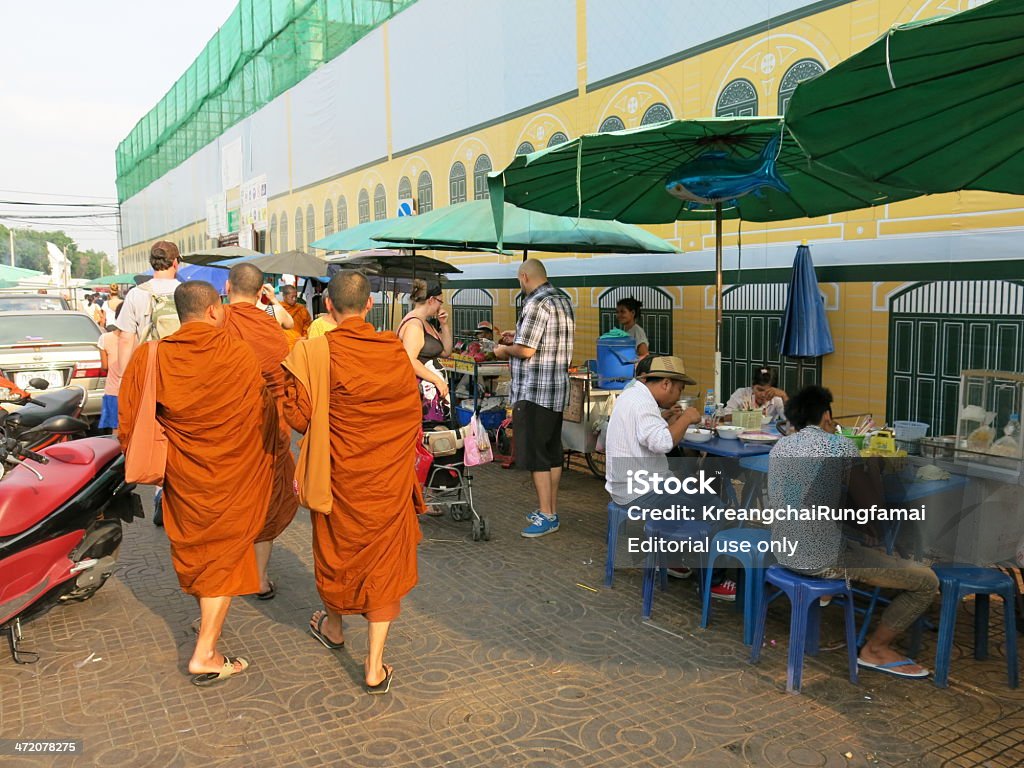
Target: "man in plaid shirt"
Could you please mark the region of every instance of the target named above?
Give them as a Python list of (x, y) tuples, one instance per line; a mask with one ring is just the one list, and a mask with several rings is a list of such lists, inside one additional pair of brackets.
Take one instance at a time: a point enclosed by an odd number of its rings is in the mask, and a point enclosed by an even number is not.
[(531, 471), (538, 498), (538, 508), (528, 515), (531, 524), (521, 532), (524, 537), (539, 537), (558, 530), (557, 495), (562, 468), (562, 413), (568, 398), (568, 369), (572, 360), (575, 323), (570, 301), (550, 284), (543, 264), (535, 259), (528, 259), (519, 267), (518, 278), (525, 298), (513, 345), (497, 346), (494, 351), (497, 359), (511, 359), (513, 418), (517, 467)]

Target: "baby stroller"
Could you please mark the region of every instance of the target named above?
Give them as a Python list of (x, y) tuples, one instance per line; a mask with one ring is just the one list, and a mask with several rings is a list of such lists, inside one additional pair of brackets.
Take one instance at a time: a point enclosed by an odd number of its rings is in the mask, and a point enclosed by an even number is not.
[(464, 441), (468, 429), (459, 425), (449, 404), (442, 403), (443, 421), (427, 421), (423, 422), (424, 444), (433, 456), (433, 463), (423, 488), (425, 504), (438, 508), (446, 508), (452, 520), (458, 521), (472, 519), (472, 537), (474, 541), (486, 541), (490, 539), (489, 523), (477, 513), (473, 503), (471, 469), (465, 466)]

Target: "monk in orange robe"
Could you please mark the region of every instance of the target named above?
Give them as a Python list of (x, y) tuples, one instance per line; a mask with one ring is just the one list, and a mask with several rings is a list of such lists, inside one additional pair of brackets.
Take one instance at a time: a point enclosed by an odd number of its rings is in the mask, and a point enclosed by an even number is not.
[(291, 427), (304, 434), (296, 474), (301, 504), (311, 510), (315, 581), (325, 609), (312, 614), (309, 631), (329, 650), (344, 645), (342, 615), (361, 614), (368, 620), (368, 654), (363, 663), (367, 693), (388, 693), (394, 669), (383, 662), (383, 651), (390, 624), (399, 614), (401, 598), (417, 584), (417, 545), (422, 537), (416, 515), (425, 508), (415, 472), (415, 449), (421, 433), (421, 406), (416, 378), (401, 341), (392, 332), (378, 333), (364, 320), (372, 305), (368, 280), (354, 270), (335, 274), (328, 287), (327, 308), (338, 326), (321, 337), (298, 342), (283, 365), (287, 369), (284, 414)]
[[(233, 596), (255, 593), (260, 586), (254, 543), (264, 526), (271, 490), (275, 442), (279, 426), (276, 408), (266, 387), (257, 360), (247, 345), (223, 331), (225, 309), (214, 286), (202, 281), (188, 281), (175, 289), (174, 300), (182, 328), (156, 344), (158, 367), (156, 379), (157, 421), (163, 426), (168, 442), (163, 497), (164, 523), (170, 544), (172, 563), (182, 589), (198, 599), (201, 614), (198, 637), (188, 668), (198, 686), (218, 682), (247, 669), (247, 660), (218, 653), (217, 643)], [(150, 344), (139, 346), (124, 371), (119, 398), (119, 439), (124, 447), (132, 438), (144, 389)]]
[(255, 547), (260, 580), (260, 590), (256, 598), (264, 600), (272, 599), (277, 592), (267, 572), (274, 541), (293, 520), (298, 508), (298, 501), (293, 488), (295, 465), (291, 450), (291, 431), (283, 417), (281, 406), (284, 390), (284, 371), (280, 365), (290, 351), (285, 336), (278, 324), (265, 312), (257, 307), (264, 276), (260, 268), (248, 263), (242, 263), (231, 268), (227, 282), (229, 304), (226, 308), (225, 331), (248, 344), (258, 360), (264, 380), (278, 408), (279, 427), (276, 444), (273, 488), (264, 528), (257, 537)]
[(283, 300), (282, 305), (293, 320), (293, 327), (285, 331), (288, 338), (289, 348), (297, 341), (307, 337), (309, 326), (313, 321), (305, 305), (298, 303), (298, 292), (296, 287), (291, 285), (284, 285), (281, 290)]

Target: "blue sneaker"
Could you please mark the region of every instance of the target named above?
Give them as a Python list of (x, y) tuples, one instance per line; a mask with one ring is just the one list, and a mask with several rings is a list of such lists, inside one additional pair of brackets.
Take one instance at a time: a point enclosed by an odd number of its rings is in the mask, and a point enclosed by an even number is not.
[(559, 523), (557, 515), (551, 519), (539, 512), (537, 512), (530, 516), (531, 524), (521, 532), (522, 537), (533, 538), (541, 537), (559, 530)]

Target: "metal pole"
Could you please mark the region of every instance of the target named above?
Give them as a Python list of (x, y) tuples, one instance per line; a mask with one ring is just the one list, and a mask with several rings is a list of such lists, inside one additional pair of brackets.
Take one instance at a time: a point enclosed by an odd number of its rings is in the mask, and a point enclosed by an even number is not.
[(10, 266), (16, 266), (15, 261), (14, 238), (14, 231), (12, 227), (9, 231), (10, 259)]
[(715, 403), (723, 402), (721, 375), (722, 360), (721, 349), (722, 319), (723, 271), (723, 253), (722, 230), (723, 212), (722, 203), (718, 202), (715, 207), (715, 259), (716, 263), (715, 334), (714, 377)]

